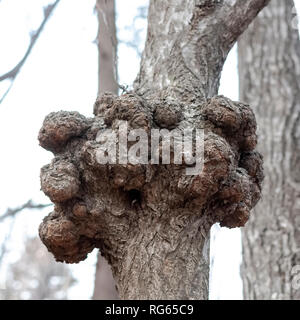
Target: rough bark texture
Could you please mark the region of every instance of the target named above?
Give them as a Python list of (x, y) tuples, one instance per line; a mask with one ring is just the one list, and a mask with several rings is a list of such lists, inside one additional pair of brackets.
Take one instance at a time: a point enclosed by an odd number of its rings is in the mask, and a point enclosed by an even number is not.
[(300, 262), (300, 143), (300, 46), (299, 35), (294, 23), (296, 11), (292, 0), (273, 0), (260, 14), (239, 41), (239, 56), (240, 88), (241, 100), (251, 104), (257, 116), (259, 128), (259, 149), (264, 156), (265, 168), (265, 177), (262, 199), (252, 214), (250, 220), (242, 234), (243, 238), (243, 259), (242, 274), (244, 286), (244, 295), (246, 299), (300, 299), (300, 292), (292, 289), (292, 267)]
[(141, 69), (135, 84), (135, 88), (140, 95), (157, 97), (159, 91), (164, 96), (181, 101), (199, 101), (216, 95), (218, 91), (221, 72), (228, 53), (237, 39), (244, 31), (257, 14), (270, 0), (225, 1), (221, 0), (172, 0), (168, 1), (159, 0), (150, 2), (148, 18), (148, 32), (146, 46), (142, 58)]
[[(98, 15), (98, 27), (99, 25), (97, 40), (98, 38), (98, 51), (99, 55), (98, 64), (98, 72), (99, 86), (98, 90), (99, 96), (105, 92), (111, 92), (117, 94), (118, 92), (117, 80), (116, 59), (117, 51), (116, 53), (117, 43), (115, 17), (115, 0), (97, 0), (96, 7)], [(93, 296), (93, 299), (97, 300), (114, 299), (118, 299), (118, 294), (116, 290), (116, 285), (112, 275), (111, 267), (99, 251), (97, 261), (95, 279), (95, 284)]]
[(116, 57), (117, 53), (116, 51), (117, 45), (116, 30), (115, 19), (115, 0), (97, 0), (96, 4), (96, 8), (98, 17), (98, 33), (97, 38), (99, 58), (98, 61), (98, 71), (99, 79), (98, 86), (99, 84), (98, 90), (99, 94), (106, 92), (118, 93)]
[[(55, 203), (55, 211), (45, 218), (40, 227), (41, 239), (58, 260), (73, 263), (84, 259), (93, 248), (99, 248), (111, 265), (121, 298), (134, 299), (208, 299), (209, 257), (209, 230), (213, 223), (218, 222), (230, 228), (243, 226), (248, 219), (250, 210), (258, 202), (262, 177), (261, 156), (254, 150), (256, 143), (256, 124), (254, 115), (248, 105), (216, 95), (222, 66), (231, 47), (241, 33), (268, 1), (254, 0), (230, 2), (215, 0), (190, 1), (178, 0), (157, 0), (150, 2), (148, 35), (140, 73), (135, 83), (134, 91), (118, 97), (108, 93), (99, 97), (95, 103), (93, 119), (84, 119), (77, 113), (69, 113), (70, 123), (65, 117), (65, 112), (52, 113), (45, 120), (39, 136), (41, 146), (55, 153), (55, 158), (51, 164), (43, 168), (41, 173), (42, 189)], [(186, 175), (186, 168), (193, 164), (184, 162), (180, 165), (130, 164), (101, 165), (97, 160), (97, 150), (102, 147), (97, 137), (109, 127), (114, 133), (119, 129), (122, 121), (128, 121), (128, 129), (143, 128), (149, 137), (151, 128), (205, 129), (203, 170), (198, 175)], [(160, 147), (153, 147), (156, 152)]]

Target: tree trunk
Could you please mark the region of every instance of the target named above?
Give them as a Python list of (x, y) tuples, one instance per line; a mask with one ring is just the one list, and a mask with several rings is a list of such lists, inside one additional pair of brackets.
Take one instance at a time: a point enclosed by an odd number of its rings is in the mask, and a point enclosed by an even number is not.
[(97, 0), (96, 4), (96, 8), (98, 17), (98, 33), (97, 37), (98, 51), (99, 58), (98, 59), (98, 72), (99, 82), (98, 93), (101, 94), (105, 92), (111, 92), (116, 94), (118, 93), (117, 72), (117, 38), (116, 34), (115, 13), (115, 0)]
[[(134, 84), (134, 90), (119, 97), (107, 94), (98, 97), (94, 107), (95, 119), (87, 119), (76, 113), (57, 112), (47, 116), (39, 135), (40, 145), (54, 152), (55, 159), (41, 170), (42, 189), (56, 205), (53, 213), (46, 217), (40, 227), (41, 239), (58, 260), (72, 263), (84, 260), (88, 252), (97, 247), (110, 263), (116, 280), (120, 297), (124, 299), (208, 299), (209, 261), (209, 229), (216, 221), (230, 228), (243, 226), (248, 219), (251, 208), (256, 204), (260, 196), (261, 170), (261, 157), (254, 149), (256, 145), (256, 124), (254, 115), (248, 105), (233, 101), (217, 94), (222, 67), (229, 51), (240, 35), (263, 7), (267, 4), (268, 0), (223, 1), (217, 0), (152, 0), (149, 7), (147, 40), (141, 63), (140, 72)], [(128, 133), (122, 126), (122, 121), (126, 121), (129, 129), (142, 129), (147, 138), (151, 139), (151, 129), (177, 129), (179, 133), (187, 129), (204, 130), (204, 153), (191, 164), (186, 159), (180, 164), (156, 164), (150, 161), (145, 163), (102, 163), (97, 156), (102, 147), (99, 141), (113, 141), (120, 131)], [(201, 156), (205, 157), (202, 170), (191, 175), (186, 171), (195, 165)], [(148, 158), (160, 151), (160, 147), (151, 143), (152, 152), (145, 153)], [(122, 138), (118, 135), (117, 145), (128, 149)], [(143, 148), (149, 143), (143, 142)]]
[[(118, 93), (117, 78), (116, 53), (117, 43), (115, 19), (115, 0), (97, 0), (96, 7), (98, 18), (98, 31), (97, 40), (99, 57), (98, 62), (98, 77), (99, 81), (98, 96), (106, 92)], [(119, 297), (116, 288), (116, 284), (113, 278), (111, 268), (105, 258), (101, 256), (100, 250), (99, 252), (97, 260), (93, 298), (95, 300), (118, 299)]]
[(242, 232), (243, 246), (243, 256), (242, 275), (244, 287), (244, 295), (246, 299), (300, 299), (300, 291), (293, 290), (292, 281), (292, 267), (300, 263), (300, 129), (300, 47), (299, 34), (295, 24), (295, 8), (292, 0), (273, 0), (259, 15), (239, 41), (239, 58), (240, 96), (241, 100), (251, 104), (257, 116), (259, 129), (259, 149), (264, 156), (265, 178), (263, 189), (262, 199), (254, 210), (246, 227)]

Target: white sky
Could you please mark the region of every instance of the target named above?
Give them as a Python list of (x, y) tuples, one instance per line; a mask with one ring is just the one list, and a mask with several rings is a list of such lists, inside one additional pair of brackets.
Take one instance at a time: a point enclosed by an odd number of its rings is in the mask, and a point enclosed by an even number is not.
[[(97, 19), (93, 12), (95, 0), (76, 1), (72, 0), (62, 0), (44, 30), (9, 94), (0, 106), (0, 214), (8, 207), (15, 207), (31, 199), (37, 202), (50, 202), (40, 191), (39, 172), (41, 167), (51, 161), (53, 155), (38, 146), (37, 136), (43, 120), (49, 112), (61, 110), (76, 110), (87, 116), (92, 116), (92, 108), (97, 92), (97, 48), (94, 42), (97, 32)], [(42, 5), (48, 4), (47, 0), (1, 0), (0, 5), (0, 74), (6, 72), (18, 62), (26, 50), (29, 40), (28, 32), (37, 28), (42, 18)], [(211, 274), (211, 291), (210, 295), (212, 299), (242, 299), (242, 285), (239, 275), (239, 267), (241, 260), (241, 251), (240, 230), (228, 230), (215, 227), (212, 236), (211, 250), (214, 262)], [(37, 235), (38, 226), (43, 216), (49, 212), (49, 208), (41, 212), (31, 211), (22, 213), (17, 221), (11, 246), (13, 253), (8, 256), (9, 260), (16, 259), (27, 235)], [(77, 265), (73, 265), (72, 269), (79, 282), (70, 292), (70, 299), (89, 299), (92, 293), (96, 256), (95, 250), (87, 260)], [(119, 83), (131, 85), (139, 69), (139, 60), (134, 50), (122, 44), (119, 48)], [(124, 40), (130, 39), (130, 32), (124, 28), (130, 26), (139, 6), (145, 4), (148, 0), (117, 0), (117, 21), (120, 37)], [(223, 74), (220, 92), (233, 99), (238, 99), (237, 58), (233, 49), (226, 63)], [(0, 226), (0, 243), (5, 235), (7, 224)], [(6, 83), (0, 83), (0, 94), (4, 91)], [(298, 0), (296, 5), (300, 10), (300, 4)]]

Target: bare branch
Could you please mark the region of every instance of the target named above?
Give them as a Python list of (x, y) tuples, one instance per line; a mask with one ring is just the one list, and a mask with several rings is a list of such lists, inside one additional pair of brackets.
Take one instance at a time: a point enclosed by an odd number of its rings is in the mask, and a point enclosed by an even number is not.
[[(0, 222), (2, 222), (7, 218), (13, 218), (19, 213), (25, 209), (42, 209), (50, 206), (53, 204), (34, 204), (31, 199), (24, 204), (16, 208), (12, 209), (8, 208), (6, 212), (1, 216), (0, 217)], [(15, 219), (12, 219), (7, 235), (6, 235), (4, 240), (1, 245), (0, 256), (0, 266), (1, 264), (5, 255), (7, 251), (7, 245), (8, 241), (11, 237), (15, 221)]]
[(13, 83), (21, 69), (25, 63), (32, 50), (45, 26), (49, 19), (56, 6), (57, 6), (60, 1), (61, 0), (57, 0), (52, 4), (50, 4), (44, 8), (44, 18), (41, 24), (37, 30), (33, 31), (30, 35), (31, 39), (30, 38), (30, 43), (23, 57), (16, 66), (9, 71), (4, 74), (0, 76), (0, 81), (6, 80), (10, 80), (11, 82), (10, 86), (9, 87), (0, 99), (0, 103), (2, 102), (9, 92), (11, 88)]
[(223, 18), (222, 24), (224, 24), (224, 30), (225, 30), (223, 39), (225, 44), (231, 48), (233, 44), (237, 41), (238, 37), (246, 30), (249, 25), (257, 15), (271, 0), (229, 0), (225, 3), (221, 9)]
[[(184, 0), (156, 0), (150, 2), (148, 21), (172, 21), (168, 23), (149, 23), (146, 45), (143, 53), (140, 72), (134, 84), (134, 90), (149, 99), (159, 90), (167, 90), (167, 95), (172, 97), (177, 101), (183, 97), (192, 101), (196, 97), (204, 100), (215, 95), (218, 90), (221, 73), (226, 57), (234, 43), (255, 17), (261, 9), (267, 5), (270, 0), (197, 0), (188, 2)], [(159, 81), (163, 73), (164, 82)], [(182, 63), (173, 63), (181, 59)], [(181, 14), (175, 15), (172, 10)], [(188, 94), (182, 95), (182, 92), (188, 92)], [(177, 32), (173, 32), (175, 25)], [(180, 73), (180, 77), (173, 76)], [(148, 65), (153, 66), (148, 69)]]
[(50, 206), (53, 204), (34, 204), (31, 199), (24, 204), (16, 208), (12, 209), (8, 208), (6, 212), (2, 215), (0, 217), (0, 222), (4, 221), (6, 218), (10, 217), (14, 217), (20, 212), (25, 209), (42, 209)]

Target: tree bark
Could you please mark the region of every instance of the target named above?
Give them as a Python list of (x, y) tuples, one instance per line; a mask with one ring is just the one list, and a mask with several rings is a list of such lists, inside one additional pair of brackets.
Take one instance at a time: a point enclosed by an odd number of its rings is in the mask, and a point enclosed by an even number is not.
[[(74, 263), (85, 259), (87, 254), (96, 247), (100, 249), (111, 265), (121, 299), (208, 299), (209, 261), (209, 230), (216, 221), (230, 228), (243, 226), (249, 218), (250, 209), (259, 201), (261, 177), (261, 156), (254, 151), (256, 144), (256, 124), (254, 115), (248, 105), (233, 101), (217, 94), (222, 67), (229, 51), (239, 36), (262, 8), (267, 4), (268, 0), (227, 1), (219, 0), (152, 0), (149, 7), (147, 40), (141, 63), (140, 72), (134, 84), (134, 90), (119, 97), (106, 93), (97, 99), (94, 108), (95, 119), (88, 119), (75, 112), (57, 112), (47, 116), (39, 135), (40, 145), (53, 152), (55, 157), (51, 164), (42, 168), (41, 175), (42, 189), (56, 205), (53, 213), (46, 217), (40, 227), (40, 238), (59, 261)], [(97, 161), (97, 153), (101, 147), (95, 137), (110, 128), (110, 138), (120, 130), (121, 121), (127, 121), (128, 129), (142, 129), (151, 139), (151, 129), (178, 129), (181, 133), (186, 129), (204, 129), (204, 165), (202, 171), (188, 176), (185, 170), (191, 165), (184, 160), (182, 164), (126, 163), (102, 164)], [(117, 144), (124, 146), (123, 142), (118, 137)], [(159, 152), (159, 146), (154, 146), (154, 153)]]
[(251, 104), (257, 116), (260, 141), (258, 148), (264, 157), (265, 177), (262, 199), (254, 210), (246, 227), (242, 232), (243, 246), (243, 256), (242, 273), (245, 299), (300, 299), (300, 291), (293, 290), (292, 281), (292, 267), (300, 263), (300, 144), (300, 47), (299, 34), (294, 22), (296, 11), (292, 0), (273, 0), (259, 15), (239, 41), (239, 58), (240, 96), (241, 100)]
[(98, 85), (98, 93), (101, 94), (105, 92), (111, 92), (116, 94), (118, 93), (117, 72), (117, 38), (116, 34), (115, 13), (115, 0), (96, 0), (96, 7), (98, 19), (98, 33), (97, 37), (98, 51), (98, 74), (99, 78)]
[(180, 101), (204, 100), (217, 94), (222, 69), (228, 53), (238, 38), (245, 30), (258, 13), (270, 0), (227, 1), (219, 0), (195, 0), (189, 1), (179, 0), (159, 1), (150, 1), (148, 17), (148, 31), (145, 49), (143, 53), (140, 72), (135, 82), (135, 89), (140, 94), (151, 97), (151, 92), (155, 97), (158, 91), (166, 91), (165, 95)]
[[(97, 37), (98, 51), (99, 56), (98, 61), (98, 80), (99, 78), (98, 96), (106, 92), (118, 93), (117, 78), (116, 52), (117, 44), (115, 16), (115, 0), (97, 0), (96, 7), (98, 18), (98, 33)], [(94, 300), (118, 299), (119, 297), (116, 288), (116, 284), (113, 278), (111, 268), (105, 258), (102, 256), (99, 250), (97, 261), (95, 277), (95, 283), (93, 295)]]

